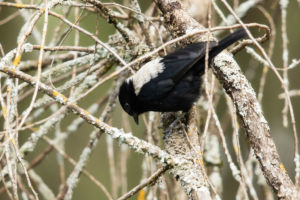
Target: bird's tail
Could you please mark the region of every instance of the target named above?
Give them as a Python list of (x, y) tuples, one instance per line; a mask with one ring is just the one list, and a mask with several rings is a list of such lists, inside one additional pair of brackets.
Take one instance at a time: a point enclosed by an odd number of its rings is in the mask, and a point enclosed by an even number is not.
[(219, 41), (218, 45), (214, 47), (210, 50), (209, 57), (211, 59), (213, 58), (221, 52), (232, 44), (236, 42), (241, 39), (249, 37), (243, 28), (241, 28), (230, 34), (224, 38)]

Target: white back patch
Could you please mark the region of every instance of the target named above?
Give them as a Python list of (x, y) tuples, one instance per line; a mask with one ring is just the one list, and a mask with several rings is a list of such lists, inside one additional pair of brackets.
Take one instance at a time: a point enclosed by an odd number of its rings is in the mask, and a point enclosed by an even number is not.
[(164, 70), (164, 67), (162, 63), (160, 62), (162, 59), (163, 58), (159, 57), (143, 65), (139, 71), (129, 78), (130, 79), (133, 81), (134, 89), (135, 89), (135, 93), (137, 96), (140, 92), (140, 91), (144, 84), (145, 84), (151, 80), (153, 78), (158, 77), (156, 76)]

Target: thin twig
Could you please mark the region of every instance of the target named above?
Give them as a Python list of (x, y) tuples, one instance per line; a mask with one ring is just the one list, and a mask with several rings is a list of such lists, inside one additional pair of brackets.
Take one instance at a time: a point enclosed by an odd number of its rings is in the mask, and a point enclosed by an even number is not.
[(163, 174), (170, 168), (168, 167), (162, 167), (160, 168), (148, 178), (138, 185), (136, 186), (125, 194), (118, 198), (118, 200), (125, 200), (129, 198), (141, 190), (145, 187), (149, 185), (151, 185)]

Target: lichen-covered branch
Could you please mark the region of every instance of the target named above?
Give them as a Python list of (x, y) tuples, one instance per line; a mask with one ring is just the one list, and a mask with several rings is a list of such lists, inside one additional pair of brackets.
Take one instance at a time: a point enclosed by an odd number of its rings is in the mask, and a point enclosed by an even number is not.
[(279, 199), (296, 199), (296, 190), (283, 165), (280, 160), (275, 144), (270, 134), (270, 129), (267, 122), (264, 117), (254, 91), (244, 75), (242, 74), (238, 65), (231, 56), (225, 53), (221, 53), (215, 60), (215, 65), (214, 70), (218, 78), (223, 85), (224, 88), (231, 98), (236, 107), (237, 113), (242, 122), (244, 128), (256, 157), (260, 164), (265, 177), (276, 192)]
[[(39, 89), (43, 92), (51, 97), (57, 102), (63, 105), (66, 105), (68, 109), (77, 115), (84, 119), (90, 124), (98, 128), (107, 134), (111, 135), (115, 139), (119, 140), (119, 142), (129, 145), (129, 147), (133, 149), (139, 153), (148, 154), (154, 158), (167, 165), (174, 166), (176, 165), (179, 166), (187, 162), (183, 159), (179, 158), (175, 158), (162, 150), (158, 147), (139, 139), (132, 135), (116, 128), (112, 127), (96, 118), (80, 107), (76, 104), (70, 101), (67, 97), (60, 93), (54, 90), (50, 87), (42, 83), (39, 84)], [(9, 76), (13, 78), (17, 78), (26, 82), (35, 87), (36, 82), (35, 78), (18, 70), (12, 69), (7, 66), (0, 66), (0, 71), (5, 73), (9, 75)]]

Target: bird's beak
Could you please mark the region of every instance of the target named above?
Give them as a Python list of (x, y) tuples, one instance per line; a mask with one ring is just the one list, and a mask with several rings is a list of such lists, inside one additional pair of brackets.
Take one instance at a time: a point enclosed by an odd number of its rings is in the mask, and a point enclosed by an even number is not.
[(135, 113), (133, 115), (134, 120), (138, 126), (139, 123), (138, 116), (138, 115), (139, 114)]

